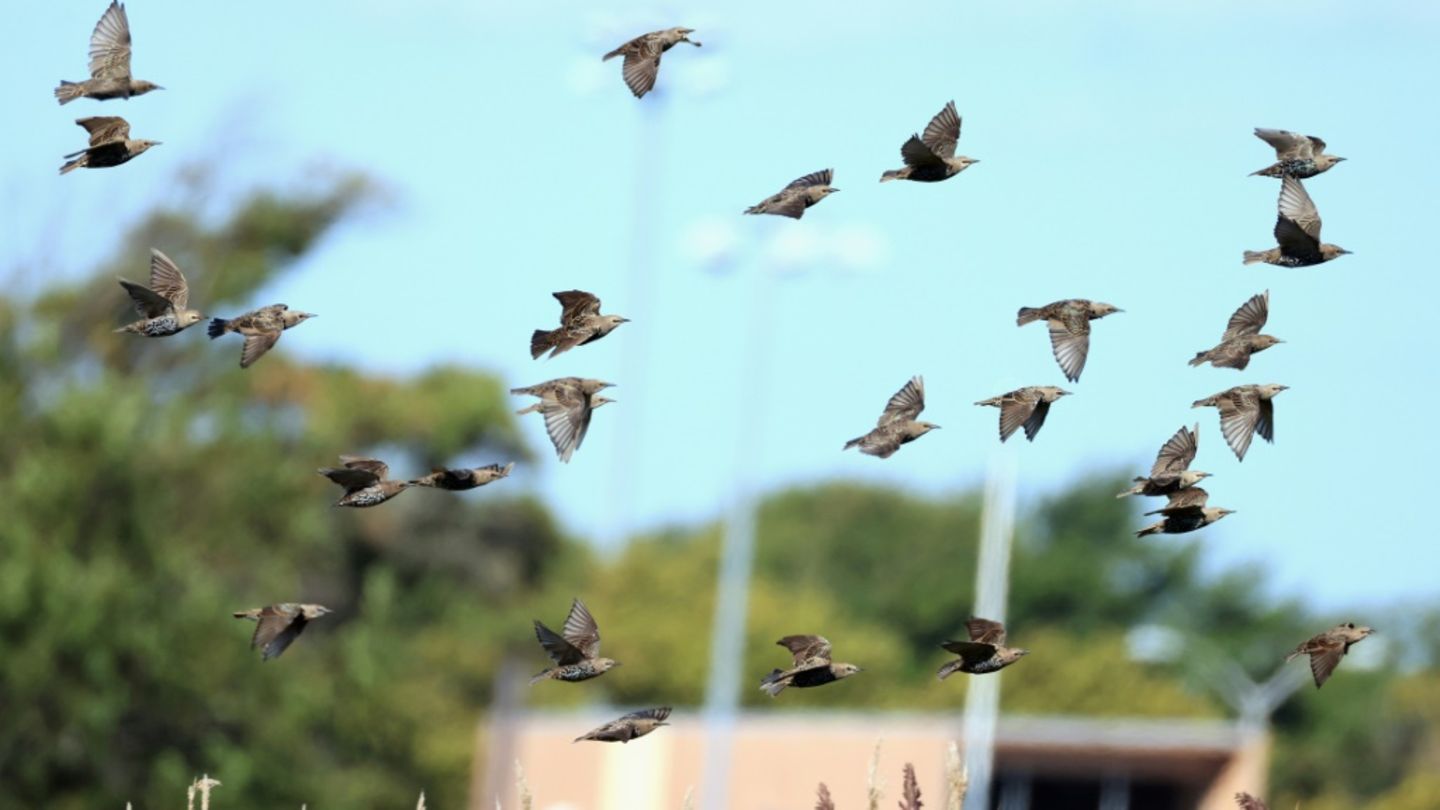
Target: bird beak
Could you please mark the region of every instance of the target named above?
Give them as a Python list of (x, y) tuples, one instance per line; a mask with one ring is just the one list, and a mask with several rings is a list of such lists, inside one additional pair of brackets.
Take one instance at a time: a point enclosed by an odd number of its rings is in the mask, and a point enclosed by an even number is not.
[(1342, 162), (1347, 160), (1347, 158), (1343, 157), (1336, 157), (1336, 162)]
[(619, 322), (622, 323), (631, 322), (631, 319), (622, 316), (622, 317), (619, 318)]

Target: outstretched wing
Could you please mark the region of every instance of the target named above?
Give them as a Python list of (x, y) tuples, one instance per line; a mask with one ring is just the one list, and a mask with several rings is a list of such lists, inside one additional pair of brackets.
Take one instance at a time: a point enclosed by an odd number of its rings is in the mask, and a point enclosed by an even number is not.
[(1222, 433), (1227, 443), (1238, 458), (1242, 461), (1253, 439), (1260, 413), (1259, 405), (1255, 396), (1234, 398), (1228, 397), (1222, 399), (1218, 405)]
[(169, 301), (178, 310), (184, 310), (188, 305), (189, 290), (187, 282), (177, 265), (165, 254), (157, 249), (152, 248), (150, 282), (150, 287), (155, 293)]
[(961, 120), (952, 100), (931, 120), (920, 138), (933, 154), (941, 158), (950, 158), (954, 156), (961, 128)]
[(1300, 181), (1288, 176), (1282, 179), (1282, 188), (1278, 202), (1279, 215), (1275, 231), (1276, 239), (1287, 254), (1304, 255), (1312, 252), (1318, 254), (1322, 222), (1315, 205)]
[(93, 79), (129, 79), (131, 72), (131, 37), (125, 8), (116, 1), (112, 0), (111, 5), (101, 17), (92, 33), (89, 54), (89, 69)]
[(1322, 140), (1283, 130), (1255, 128), (1255, 135), (1266, 142), (1275, 149), (1278, 160), (1310, 158), (1324, 151), (1325, 144)]
[(650, 47), (648, 43), (643, 46), (626, 50), (622, 71), (623, 79), (634, 95), (639, 98), (651, 91), (656, 83), (662, 53), (658, 48)]
[(943, 643), (942, 648), (961, 657), (968, 664), (976, 664), (988, 660), (993, 657), (996, 649), (993, 644), (970, 641), (959, 641), (951, 640)]
[(534, 624), (537, 639), (555, 664), (561, 666), (576, 664), (586, 659), (584, 653), (560, 635), (551, 630), (537, 619)]
[(346, 468), (368, 472), (378, 479), (384, 479), (388, 477), (388, 465), (384, 462), (373, 458), (348, 455), (341, 455), (340, 460)]
[(1313, 678), (1318, 689), (1330, 678), (1345, 653), (1345, 648), (1343, 643), (1326, 640), (1319, 645), (1310, 649), (1309, 660)]
[(576, 597), (573, 602), (562, 629), (562, 634), (566, 640), (582, 653), (587, 658), (595, 658), (599, 653), (601, 639), (597, 623), (582, 601)]
[(1259, 334), (1268, 319), (1268, 289), (1264, 292), (1256, 295), (1245, 302), (1230, 318), (1225, 331), (1222, 337), (1222, 341), (1228, 341), (1234, 338)]
[(555, 448), (560, 461), (567, 463), (581, 444), (588, 430), (592, 411), (587, 398), (577, 389), (564, 389), (553, 399), (542, 400), (541, 409), (547, 432)]
[(902, 160), (908, 166), (917, 168), (941, 162), (939, 158), (917, 135), (912, 135), (901, 147)]
[(139, 315), (145, 318), (153, 318), (164, 314), (172, 308), (172, 302), (147, 287), (119, 278), (119, 282), (132, 299), (135, 309)]
[(1090, 333), (1090, 324), (1087, 315), (1079, 312), (1068, 313), (1060, 320), (1052, 320), (1048, 322), (1053, 354), (1067, 379), (1072, 382), (1078, 381), (1087, 359)]
[(914, 376), (895, 394), (891, 397), (876, 425), (881, 426), (899, 421), (913, 421), (925, 407), (923, 376)]
[(805, 188), (813, 186), (830, 186), (833, 175), (833, 169), (826, 169), (824, 170), (808, 174), (793, 181), (785, 187), (788, 189), (801, 188)]
[(245, 369), (252, 365), (268, 352), (278, 341), (282, 333), (278, 329), (273, 331), (246, 333), (241, 357), (240, 366)]
[(124, 118), (117, 116), (92, 116), (76, 120), (76, 124), (86, 129), (89, 134), (91, 148), (109, 143), (127, 140), (129, 136), (130, 126)]
[(318, 472), (345, 489), (347, 493), (366, 488), (373, 485), (379, 481), (379, 477), (369, 470), (343, 467), (339, 468), (321, 468)]
[(831, 657), (831, 644), (825, 637), (816, 635), (788, 635), (777, 641), (777, 645), (783, 646), (792, 653), (794, 665), (798, 666), (817, 659), (828, 662)]
[(627, 720), (635, 720), (650, 719), (658, 722), (666, 720), (670, 716), (672, 709), (668, 706), (663, 706), (654, 708), (636, 711), (628, 713), (620, 718), (622, 721)]
[[(1002, 400), (1001, 404), (1000, 427), (999, 426), (1001, 440), (1004, 441), (1024, 425), (1030, 424), (1032, 416), (1037, 412), (1040, 404), (1038, 398), (1024, 398), (1016, 396)], [(1042, 413), (1039, 423), (1035, 424), (1034, 431), (1038, 429), (1044, 418)], [(1033, 431), (1027, 428), (1026, 434), (1033, 439)]]
[(1152, 467), (1150, 476), (1154, 477), (1164, 473), (1177, 473), (1188, 469), (1197, 454), (1198, 446), (1198, 424), (1194, 429), (1182, 427), (1162, 446)]
[(978, 617), (972, 617), (964, 623), (971, 641), (988, 644), (1003, 645), (1006, 638), (1006, 633), (1003, 623)]
[(577, 319), (584, 316), (595, 316), (599, 314), (600, 300), (593, 294), (578, 290), (553, 293), (553, 297), (559, 301), (563, 308), (560, 323), (565, 326), (569, 326)]

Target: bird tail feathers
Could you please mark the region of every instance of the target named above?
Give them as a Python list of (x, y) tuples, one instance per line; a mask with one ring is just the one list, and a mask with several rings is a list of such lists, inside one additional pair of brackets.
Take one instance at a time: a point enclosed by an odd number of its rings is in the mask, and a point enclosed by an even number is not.
[(229, 324), (227, 320), (219, 318), (213, 318), (207, 328), (207, 333), (211, 339), (217, 338), (226, 333)]
[(1203, 399), (1192, 402), (1192, 408), (1211, 406), (1215, 405), (1217, 400), (1213, 397)]
[(1143, 537), (1149, 535), (1159, 534), (1164, 525), (1163, 521), (1161, 521), (1146, 527), (1136, 532), (1136, 537)]
[(62, 80), (59, 86), (55, 87), (54, 94), (59, 104), (63, 105), (84, 95), (84, 87), (79, 83)]
[(775, 669), (761, 681), (760, 689), (768, 694), (772, 697), (776, 697), (781, 692), (789, 685), (787, 681), (782, 678), (784, 672), (778, 668)]
[(902, 179), (905, 175), (903, 170), (888, 170), (883, 172), (879, 182), (885, 182)]
[(1122, 498), (1133, 495), (1139, 494), (1140, 487), (1136, 487), (1119, 493), (1115, 496), (1117, 499)]
[(843, 450), (847, 450), (857, 446), (863, 441), (864, 437), (863, 436), (847, 441), (842, 449)]
[(555, 347), (556, 343), (556, 331), (536, 330), (532, 334), (530, 348), (532, 359), (537, 359), (548, 351)]
[(1264, 262), (1266, 257), (1266, 251), (1247, 251), (1243, 252), (1243, 264), (1246, 265), (1257, 263)]
[(538, 673), (529, 680), (529, 685), (534, 685), (545, 680), (549, 679), (552, 671), (553, 670), (547, 669)]
[(1019, 309), (1017, 316), (1017, 325), (1022, 326), (1040, 319), (1041, 317), (1040, 310), (1029, 307), (1023, 307)]
[(622, 48), (618, 48), (606, 54), (602, 58), (602, 62), (610, 59), (620, 55), (623, 53), (623, 46)]
[(87, 164), (88, 160), (88, 154), (82, 153), (78, 156), (66, 156), (72, 158), (65, 162), (58, 172), (63, 175), (68, 173)]
[(1188, 365), (1193, 367), (1198, 366), (1209, 360), (1210, 360), (1210, 351), (1202, 351), (1197, 353), (1195, 357), (1192, 360), (1188, 361)]

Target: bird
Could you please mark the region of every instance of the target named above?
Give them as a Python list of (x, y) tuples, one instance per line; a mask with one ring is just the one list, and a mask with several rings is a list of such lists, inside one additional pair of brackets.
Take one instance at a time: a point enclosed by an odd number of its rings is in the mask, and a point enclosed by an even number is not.
[(669, 725), (666, 721), (672, 710), (668, 705), (632, 712), (605, 724), (575, 739), (574, 742), (587, 741), (616, 742), (627, 743), (632, 740), (650, 733), (661, 726)]
[(805, 211), (839, 189), (832, 187), (833, 169), (825, 169), (796, 179), (780, 191), (757, 204), (746, 209), (744, 214), (774, 214), (799, 220)]
[(1235, 795), (1235, 801), (1240, 810), (1268, 810), (1266, 803), (1250, 794), (1245, 792), (1240, 792)]
[(901, 146), (901, 155), (906, 167), (883, 172), (880, 182), (895, 180), (910, 180), (920, 182), (939, 182), (953, 177), (979, 161), (968, 157), (954, 155), (962, 124), (952, 99), (930, 122), (922, 135), (913, 135)]
[(260, 648), (262, 652), (262, 661), (268, 661), (281, 655), (300, 635), (309, 622), (331, 613), (331, 609), (317, 604), (293, 603), (279, 603), (260, 608), (234, 612), (234, 618), (254, 620), (258, 623), (251, 642), (251, 649)]
[(333, 505), (339, 507), (352, 507), (359, 508), (376, 506), (389, 500), (410, 487), (418, 485), (413, 481), (392, 480), (388, 478), (389, 466), (382, 461), (371, 458), (347, 455), (341, 455), (340, 459), (342, 466), (338, 468), (321, 468), (316, 471), (343, 488), (346, 493)]
[(203, 320), (205, 316), (201, 312), (188, 308), (189, 294), (187, 282), (177, 265), (160, 250), (151, 248), (151, 257), (149, 287), (120, 278), (119, 283), (131, 297), (135, 309), (142, 318), (113, 331), (117, 333), (131, 333), (149, 337), (162, 337), (176, 334)]
[(1056, 360), (1069, 382), (1077, 382), (1085, 365), (1089, 349), (1090, 321), (1124, 311), (1110, 304), (1080, 299), (1071, 299), (1054, 302), (1039, 308), (1023, 307), (1018, 310), (1017, 325), (1022, 326), (1041, 319), (1048, 323), (1053, 352)]
[(1193, 461), (1198, 449), (1198, 423), (1193, 429), (1182, 426), (1161, 448), (1148, 476), (1133, 478), (1134, 487), (1117, 494), (1117, 498), (1133, 495), (1156, 496), (1169, 495), (1179, 490), (1189, 487), (1210, 476), (1210, 473), (1188, 470), (1189, 466)]
[(941, 666), (937, 673), (937, 678), (942, 681), (956, 672), (962, 672), (979, 675), (995, 672), (1008, 666), (1029, 653), (1027, 649), (1005, 647), (1006, 631), (1003, 623), (973, 616), (965, 624), (969, 640), (963, 641), (949, 640), (940, 645), (944, 649), (961, 657)]
[(1286, 663), (1301, 655), (1308, 655), (1313, 679), (1318, 690), (1331, 676), (1343, 657), (1349, 652), (1350, 647), (1374, 633), (1372, 628), (1347, 622), (1312, 637), (1295, 648), (1285, 659)]
[(846, 442), (842, 450), (858, 446), (862, 453), (887, 459), (904, 444), (912, 441), (941, 426), (929, 422), (917, 421), (916, 418), (925, 407), (923, 377), (917, 375), (911, 378), (888, 402), (874, 429), (862, 436)]
[(775, 698), (787, 687), (804, 688), (817, 687), (845, 678), (862, 671), (860, 667), (847, 663), (839, 663), (831, 661), (831, 644), (825, 637), (814, 635), (789, 635), (778, 640), (776, 644), (787, 648), (793, 656), (793, 665), (788, 669), (775, 669), (761, 681), (760, 689)]
[(1140, 537), (1157, 534), (1180, 534), (1195, 531), (1216, 522), (1235, 511), (1223, 508), (1189, 505), (1182, 505), (1187, 501), (1204, 503), (1209, 495), (1197, 486), (1181, 490), (1170, 497), (1175, 505), (1146, 514), (1165, 514), (1163, 519), (1137, 531), (1135, 536)]
[(86, 129), (89, 134), (89, 147), (64, 155), (65, 162), (60, 169), (61, 176), (78, 168), (102, 168), (118, 166), (131, 160), (162, 142), (130, 138), (130, 125), (125, 119), (117, 116), (93, 116), (75, 120), (76, 124)]
[(274, 346), (283, 332), (318, 315), (289, 309), (286, 304), (275, 304), (248, 312), (231, 319), (213, 318), (207, 330), (210, 338), (214, 339), (231, 332), (237, 332), (245, 338), (239, 367), (247, 368), (256, 362)]
[(999, 429), (1000, 441), (1004, 442), (1018, 429), (1023, 426), (1027, 441), (1033, 441), (1043, 424), (1052, 403), (1071, 392), (1052, 386), (1028, 386), (992, 398), (976, 402), (976, 406), (992, 406), (1000, 408)]
[(1256, 128), (1253, 133), (1275, 149), (1277, 162), (1263, 169), (1253, 172), (1249, 176), (1264, 176), (1274, 178), (1308, 179), (1329, 170), (1347, 158), (1323, 153), (1327, 143), (1318, 137), (1302, 135), (1284, 130)]
[(1232, 315), (1222, 336), (1220, 344), (1209, 350), (1198, 352), (1189, 363), (1190, 367), (1209, 362), (1214, 366), (1242, 370), (1247, 367), (1252, 354), (1265, 350), (1284, 341), (1269, 335), (1259, 334), (1268, 319), (1269, 290), (1251, 297)]
[(537, 359), (548, 351), (552, 357), (578, 346), (587, 344), (602, 338), (630, 319), (616, 315), (600, 315), (599, 310), (601, 303), (599, 298), (590, 293), (578, 290), (552, 293), (562, 306), (559, 329), (549, 331), (535, 330), (532, 335), (530, 348), (532, 359)]
[(1242, 264), (1264, 263), (1286, 267), (1300, 267), (1317, 265), (1351, 253), (1346, 249), (1320, 241), (1322, 221), (1312, 200), (1300, 181), (1288, 176), (1282, 179), (1282, 186), (1278, 201), (1278, 214), (1273, 232), (1279, 247), (1261, 251), (1244, 251)]
[(62, 81), (53, 91), (58, 103), (62, 105), (81, 97), (103, 100), (118, 98), (126, 99), (163, 88), (151, 82), (133, 79), (131, 72), (132, 39), (125, 7), (116, 0), (113, 1), (98, 21), (91, 35), (88, 68), (92, 78), (79, 82)]
[(615, 660), (599, 656), (600, 634), (595, 620), (580, 598), (575, 597), (560, 634), (555, 633), (538, 620), (534, 620), (534, 629), (538, 640), (555, 665), (544, 670), (530, 679), (531, 685), (547, 680), (578, 682), (597, 677), (620, 664)]
[(700, 48), (702, 43), (687, 38), (695, 29), (675, 27), (641, 35), (621, 45), (604, 56), (602, 62), (617, 56), (623, 56), (622, 77), (636, 98), (641, 98), (654, 88), (662, 55), (678, 43), (685, 42)]
[(505, 465), (495, 464), (474, 468), (460, 468), (456, 469), (436, 468), (429, 474), (410, 482), (417, 486), (437, 488), (452, 491), (464, 491), (480, 487), (509, 476), (515, 465), (511, 462)]
[(1274, 419), (1273, 398), (1283, 391), (1288, 390), (1288, 386), (1276, 384), (1236, 386), (1206, 398), (1193, 402), (1192, 407), (1215, 407), (1219, 410), (1221, 431), (1226, 441), (1239, 460), (1243, 460), (1256, 432), (1267, 442), (1273, 442), (1274, 430)]
[(585, 438), (593, 410), (615, 400), (597, 395), (599, 391), (614, 385), (600, 380), (566, 377), (552, 380), (533, 386), (510, 389), (511, 394), (537, 396), (540, 401), (518, 411), (516, 415), (524, 415), (539, 410), (544, 418), (547, 432), (561, 462), (568, 463)]

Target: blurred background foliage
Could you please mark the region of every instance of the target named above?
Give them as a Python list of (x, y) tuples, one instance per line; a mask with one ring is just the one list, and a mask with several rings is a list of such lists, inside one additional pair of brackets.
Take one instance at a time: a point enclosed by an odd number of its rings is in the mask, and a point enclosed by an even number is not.
[[(545, 662), (529, 631), (532, 617), (559, 626), (572, 595), (584, 596), (602, 624), (607, 653), (629, 665), (583, 690), (537, 687), (525, 697), (538, 706), (588, 701), (695, 706), (704, 692), (720, 526), (678, 527), (642, 535), (605, 558), (557, 526), (545, 504), (525, 495), (525, 464), (544, 451), (522, 442), (501, 380), (474, 368), (432, 368), (403, 379), (296, 361), (284, 342), (255, 369), (240, 372), (238, 340), (206, 341), (201, 328), (160, 341), (110, 333), (132, 316), (115, 276), (145, 279), (149, 247), (161, 247), (187, 271), (196, 304), (219, 316), (271, 302), (260, 294), (344, 220), (364, 216), (379, 192), (363, 177), (332, 176), (300, 193), (259, 191), (213, 216), (184, 205), (151, 213), (133, 226), (112, 260), (77, 280), (59, 280), (26, 297), (0, 297), (0, 483), (7, 518), (0, 522), (0, 769), (5, 806), (67, 808), (169, 804), (200, 771), (223, 775), (227, 792), (251, 806), (406, 806), (423, 787), (436, 807), (462, 807), (500, 661), (510, 655), (538, 670)], [(1139, 625), (1169, 628), (1195, 650), (1220, 650), (1262, 680), (1297, 641), (1344, 618), (1268, 599), (1262, 571), (1205, 572), (1200, 542), (1134, 539), (1136, 503), (1116, 500), (1121, 474), (1087, 480), (1028, 507), (1017, 528), (1009, 622), (1013, 641), (1036, 652), (1005, 676), (1006, 711), (1114, 716), (1224, 716), (1227, 710), (1181, 656), (1147, 664), (1133, 659), (1127, 634)], [(745, 672), (760, 674), (786, 660), (773, 641), (787, 632), (822, 632), (866, 674), (824, 691), (786, 693), (785, 710), (830, 707), (959, 711), (966, 679), (935, 681), (939, 641), (957, 634), (972, 602), (981, 502), (973, 491), (933, 500), (845, 482), (777, 492), (762, 500)], [(1424, 604), (1358, 618), (1382, 628), (1384, 667), (1345, 666), (1321, 694), (1307, 688), (1278, 711), (1271, 806), (1432, 810), (1440, 790), (1440, 609)], [(515, 479), (463, 496), (419, 490), (373, 511), (331, 510), (335, 488), (313, 472), (342, 452), (380, 454), (402, 475), (442, 463), (522, 462)], [(227, 616), (236, 609), (302, 599), (336, 609), (281, 660), (264, 665), (246, 648), (251, 627)], [(321, 313), (345, 299), (289, 304)], [(747, 705), (774, 705), (747, 686)]]

